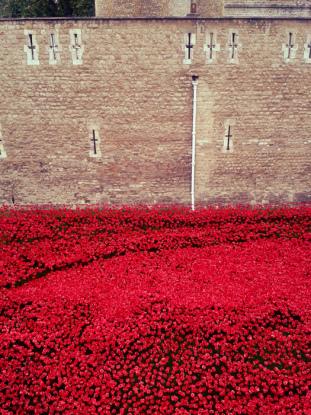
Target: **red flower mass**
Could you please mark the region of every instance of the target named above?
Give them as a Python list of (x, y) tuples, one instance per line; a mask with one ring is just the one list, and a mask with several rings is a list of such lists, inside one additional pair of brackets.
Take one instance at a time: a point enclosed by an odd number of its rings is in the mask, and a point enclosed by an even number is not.
[(210, 209), (191, 212), (185, 209), (152, 209), (20, 210), (0, 209), (0, 415), (92, 414), (213, 415), (311, 415), (311, 387), (310, 252), (311, 207), (273, 209)]

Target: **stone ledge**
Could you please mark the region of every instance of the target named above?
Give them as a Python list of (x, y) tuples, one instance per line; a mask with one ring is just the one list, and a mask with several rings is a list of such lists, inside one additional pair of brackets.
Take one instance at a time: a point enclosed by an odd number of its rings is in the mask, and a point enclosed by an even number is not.
[(273, 17), (278, 18), (282, 18), (286, 17), (291, 18), (306, 18), (311, 17), (311, 6), (305, 5), (298, 5), (275, 3), (269, 4), (261, 2), (251, 4), (239, 3), (227, 3), (224, 7), (226, 16), (227, 12), (229, 16), (240, 17), (250, 17), (271, 18)]
[(228, 8), (235, 8), (252, 9), (256, 8), (275, 9), (284, 9), (305, 10), (311, 10), (311, 6), (303, 5), (282, 4), (280, 3), (266, 4), (268, 3), (254, 3), (250, 4), (240, 3), (228, 3), (223, 7)]
[(204, 21), (220, 21), (243, 20), (260, 20), (258, 21), (267, 20), (311, 20), (311, 8), (309, 8), (310, 12), (310, 16), (298, 16), (294, 15), (290, 16), (282, 16), (278, 15), (272, 16), (240, 15), (231, 15), (216, 17), (191, 17), (187, 16), (183, 17), (112, 17), (47, 17), (25, 18), (0, 18), (0, 23), (10, 22), (14, 23), (35, 22), (55, 22), (62, 23), (79, 21), (92, 22), (97, 23), (95, 22), (124, 21)]

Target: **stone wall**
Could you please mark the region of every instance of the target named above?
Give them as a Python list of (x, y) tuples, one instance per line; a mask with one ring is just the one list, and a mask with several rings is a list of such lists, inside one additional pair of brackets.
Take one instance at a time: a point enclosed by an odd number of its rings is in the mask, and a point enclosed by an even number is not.
[[(205, 17), (237, 16), (258, 17), (311, 17), (311, 0), (195, 0), (197, 12), (198, 16)], [(158, 16), (173, 16), (186, 17), (190, 12), (190, 6), (191, 0), (132, 0), (128, 1), (120, 0), (95, 0), (96, 4), (96, 15), (100, 17), (125, 17)]]
[(211, 0), (197, 0), (198, 8), (198, 12), (200, 16), (205, 17), (216, 17), (223, 16), (224, 12), (224, 0), (217, 0), (219, 1)]
[(247, 17), (307, 17), (311, 18), (311, 1), (309, 0), (255, 0), (227, 0), (225, 4), (224, 11), (224, 16)]
[[(51, 20), (0, 21), (0, 152), (0, 202), (24, 204), (43, 203), (64, 204), (99, 203), (123, 204), (134, 203), (190, 203), (192, 106), (192, 75), (199, 76), (198, 95), (196, 182), (196, 204), (301, 202), (310, 200), (310, 168), (311, 126), (309, 88), (311, 79), (310, 38), (310, 20), (194, 19), (154, 19), (132, 20), (87, 19)], [(191, 32), (190, 60), (185, 45)]]
[[(175, 16), (184, 17), (191, 13), (191, 0), (151, 0), (147, 1), (139, 0), (124, 1), (120, 0), (96, 0), (96, 16), (103, 17), (133, 17), (156, 16)], [(197, 6), (197, 11), (200, 16), (216, 16), (218, 17), (223, 15), (223, 0), (196, 0)]]
[(176, 0), (170, 2), (169, 15), (170, 16), (179, 16), (181, 17), (186, 16), (190, 13), (191, 7), (191, 0)]
[[(150, 0), (146, 1), (138, 0), (132, 0), (128, 1), (120, 0), (95, 0), (95, 6), (96, 16), (109, 17), (124, 17), (147, 16), (168, 16), (172, 13), (174, 16), (174, 11), (170, 10), (171, 4), (171, 0)], [(178, 8), (180, 7), (179, 0), (177, 0), (177, 4)]]
[[(238, 4), (253, 5), (263, 4), (273, 6), (273, 5), (277, 5), (281, 6), (283, 5), (298, 6), (306, 6), (311, 5), (311, 0), (225, 0), (226, 3), (230, 3), (234, 4), (234, 3)], [(215, 0), (216, 3), (219, 0)]]

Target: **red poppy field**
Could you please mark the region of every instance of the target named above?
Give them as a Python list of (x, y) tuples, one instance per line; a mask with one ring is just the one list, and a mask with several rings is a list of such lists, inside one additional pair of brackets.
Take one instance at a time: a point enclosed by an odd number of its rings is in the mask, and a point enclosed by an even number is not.
[(209, 415), (311, 415), (311, 292), (310, 288), (311, 252), (310, 247), (311, 207), (270, 209), (210, 209), (194, 212), (184, 209), (150, 209), (20, 210), (0, 209), (0, 415), (96, 414)]

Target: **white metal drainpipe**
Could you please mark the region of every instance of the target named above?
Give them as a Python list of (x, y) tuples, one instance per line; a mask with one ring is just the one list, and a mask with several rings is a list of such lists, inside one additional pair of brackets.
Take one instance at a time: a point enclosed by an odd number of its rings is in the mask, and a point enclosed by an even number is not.
[(192, 130), (192, 165), (191, 186), (191, 203), (192, 209), (194, 212), (195, 208), (195, 173), (196, 151), (196, 127), (197, 105), (197, 95), (198, 79), (199, 77), (195, 75), (192, 76), (193, 96), (193, 109)]

